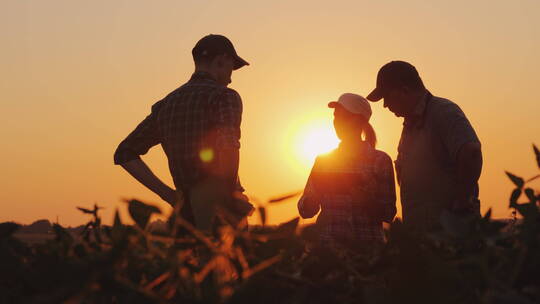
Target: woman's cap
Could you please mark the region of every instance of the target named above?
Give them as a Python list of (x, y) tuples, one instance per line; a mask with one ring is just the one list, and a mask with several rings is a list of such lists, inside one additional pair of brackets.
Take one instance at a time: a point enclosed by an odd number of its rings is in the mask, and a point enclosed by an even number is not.
[(349, 112), (354, 114), (358, 114), (369, 120), (372, 114), (372, 111), (369, 102), (363, 97), (357, 94), (349, 93), (343, 93), (337, 101), (333, 101), (328, 104), (328, 108), (335, 108), (340, 105)]

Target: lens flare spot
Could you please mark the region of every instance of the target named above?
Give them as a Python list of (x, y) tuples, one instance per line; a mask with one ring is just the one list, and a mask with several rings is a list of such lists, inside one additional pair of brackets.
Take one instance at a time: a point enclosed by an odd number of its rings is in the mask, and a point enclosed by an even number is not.
[(214, 158), (214, 152), (213, 150), (209, 148), (204, 148), (206, 149), (202, 149), (199, 154), (200, 159), (204, 162), (207, 163), (211, 162)]

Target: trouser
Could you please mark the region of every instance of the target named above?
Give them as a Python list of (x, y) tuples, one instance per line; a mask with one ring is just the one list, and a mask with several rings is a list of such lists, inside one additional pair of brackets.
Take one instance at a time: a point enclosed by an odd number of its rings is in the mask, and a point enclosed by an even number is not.
[(246, 222), (246, 217), (253, 211), (253, 207), (250, 203), (240, 199), (235, 198), (231, 192), (224, 190), (223, 182), (218, 179), (213, 179), (209, 178), (190, 187), (186, 187), (182, 190), (183, 196), (183, 205), (180, 210), (180, 215), (198, 229), (203, 231), (210, 232), (215, 223), (216, 219), (221, 220), (230, 225), (236, 228), (242, 222)]

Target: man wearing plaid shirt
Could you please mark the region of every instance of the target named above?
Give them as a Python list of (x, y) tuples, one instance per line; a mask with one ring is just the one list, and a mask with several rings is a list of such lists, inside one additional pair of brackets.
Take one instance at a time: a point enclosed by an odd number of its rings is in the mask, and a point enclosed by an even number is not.
[[(228, 201), (232, 196), (234, 191), (242, 189), (238, 181), (239, 149), (240, 129), (242, 110), (242, 102), (239, 94), (234, 90), (226, 87), (231, 81), (232, 71), (249, 64), (238, 56), (232, 44), (226, 37), (219, 35), (208, 35), (199, 40), (192, 52), (195, 63), (195, 71), (190, 80), (153, 105), (151, 112), (119, 145), (114, 155), (114, 162), (122, 167), (136, 179), (167, 202), (175, 207), (179, 196), (183, 198), (184, 204), (181, 211), (184, 218), (195, 223), (202, 229), (209, 229), (214, 213), (214, 206), (208, 204), (211, 198), (201, 199), (201, 193), (206, 193), (210, 190), (220, 192), (221, 197)], [(151, 170), (140, 157), (156, 144), (161, 144), (168, 159), (169, 167), (176, 190), (163, 183)], [(194, 196), (198, 196), (204, 203), (194, 206)], [(239, 212), (247, 212), (244, 208), (240, 208)]]
[[(337, 134), (341, 141), (340, 146), (328, 155), (321, 155), (317, 157), (303, 194), (298, 204), (299, 213), (304, 218), (310, 218), (314, 216), (321, 210), (317, 223), (320, 230), (319, 239), (322, 245), (348, 244), (364, 247), (382, 242), (384, 238), (382, 222), (391, 222), (396, 212), (395, 204), (396, 200), (393, 168), (391, 159), (387, 154), (374, 148), (376, 140), (374, 131), (368, 121), (371, 115), (371, 109), (368, 102), (362, 97), (356, 94), (346, 93), (341, 96), (337, 102), (331, 102), (328, 106), (335, 108), (334, 117), (334, 124)], [(366, 140), (360, 139), (363, 132)]]

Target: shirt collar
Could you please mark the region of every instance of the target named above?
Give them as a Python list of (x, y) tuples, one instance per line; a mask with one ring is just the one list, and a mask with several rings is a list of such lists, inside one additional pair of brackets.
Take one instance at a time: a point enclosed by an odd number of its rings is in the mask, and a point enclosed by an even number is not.
[(210, 73), (202, 71), (195, 71), (192, 75), (190, 79), (190, 81), (199, 81), (204, 80), (209, 81), (216, 82), (216, 81), (212, 75)]
[(359, 140), (358, 141), (350, 142), (345, 142), (341, 141), (338, 147), (338, 150), (343, 151), (362, 151), (372, 149), (372, 148), (368, 142)]
[(425, 118), (427, 110), (428, 103), (431, 99), (433, 95), (428, 91), (426, 91), (426, 93), (424, 97), (417, 104), (413, 110), (411, 114), (406, 116), (404, 122), (404, 126), (409, 126), (407, 125), (415, 126), (418, 128), (422, 127), (425, 120)]

